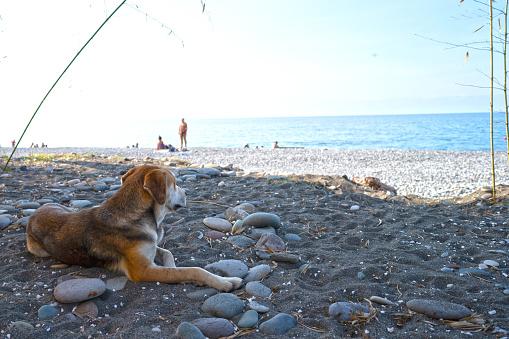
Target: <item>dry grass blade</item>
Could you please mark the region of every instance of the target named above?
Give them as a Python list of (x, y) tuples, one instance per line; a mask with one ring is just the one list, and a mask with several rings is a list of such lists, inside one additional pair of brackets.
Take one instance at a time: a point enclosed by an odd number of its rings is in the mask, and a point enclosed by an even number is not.
[(297, 323), (301, 325), (306, 328), (319, 333), (326, 333), (328, 330), (312, 326), (307, 325), (299, 321), (300, 320), (298, 319), (302, 317), (302, 314), (296, 312), (292, 312), (292, 313), (295, 317), (297, 319)]
[(367, 299), (363, 299), (366, 300), (369, 304), (368, 309), (371, 311), (368, 313), (363, 313), (360, 309), (359, 311), (359, 315), (358, 315), (354, 313), (349, 313), (349, 315), (352, 319), (352, 325), (357, 326), (365, 324), (368, 324), (374, 319), (378, 321), (377, 316), (376, 318), (377, 311), (372, 305), (371, 301)]
[(231, 339), (239, 337), (250, 333), (254, 331), (255, 330), (241, 330), (228, 337), (223, 337), (223, 339)]
[(312, 261), (308, 263), (304, 269), (303, 268), (301, 272), (300, 272), (301, 274), (305, 274), (310, 266), (313, 262)]
[(469, 332), (473, 332), (475, 333), (488, 330), (491, 326), (485, 325), (485, 320), (479, 315), (474, 315), (457, 320), (459, 321), (444, 320), (444, 323), (456, 329)]

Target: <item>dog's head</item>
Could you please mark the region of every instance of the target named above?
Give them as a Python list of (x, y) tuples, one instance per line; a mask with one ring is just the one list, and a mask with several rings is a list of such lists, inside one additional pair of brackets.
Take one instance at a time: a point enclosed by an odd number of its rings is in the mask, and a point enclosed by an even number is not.
[(141, 185), (147, 197), (154, 200), (157, 205), (164, 206), (168, 211), (174, 211), (186, 206), (186, 195), (184, 190), (176, 185), (175, 177), (170, 171), (156, 166), (148, 165), (142, 165), (144, 166), (135, 167), (129, 170), (122, 178), (122, 185), (127, 184)]

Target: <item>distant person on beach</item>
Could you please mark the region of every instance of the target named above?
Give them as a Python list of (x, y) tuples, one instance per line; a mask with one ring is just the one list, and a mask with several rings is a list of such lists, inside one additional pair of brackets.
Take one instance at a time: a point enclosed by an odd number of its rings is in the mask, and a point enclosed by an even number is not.
[(162, 138), (163, 137), (159, 136), (159, 141), (157, 145), (157, 149), (165, 149), (167, 148), (162, 140)]
[(249, 148), (249, 143), (246, 143), (244, 146), (244, 148)]
[(13, 140), (12, 143), (12, 147), (15, 147), (15, 140)]
[(275, 141), (273, 147), (274, 148), (279, 148), (278, 141)]
[(187, 138), (186, 140), (187, 132), (187, 124), (184, 120), (184, 118), (182, 118), (182, 121), (179, 127), (179, 131), (181, 142), (181, 151), (184, 147), (184, 142), (185, 144), (185, 148), (187, 148)]

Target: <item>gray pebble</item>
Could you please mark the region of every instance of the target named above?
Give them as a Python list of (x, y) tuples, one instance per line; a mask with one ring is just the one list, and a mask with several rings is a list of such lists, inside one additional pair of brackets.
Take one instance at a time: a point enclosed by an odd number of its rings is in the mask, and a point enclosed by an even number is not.
[(269, 249), (274, 252), (283, 251), (285, 250), (285, 245), (283, 241), (280, 237), (275, 234), (270, 233), (266, 233), (261, 236), (259, 240), (255, 246), (256, 249), (259, 249), (264, 250)]
[(445, 272), (454, 272), (454, 269), (447, 267), (442, 267), (440, 271)]
[(255, 237), (253, 238), (259, 239), (263, 234), (268, 233), (276, 234), (276, 232), (274, 228), (272, 227), (264, 227), (262, 228), (255, 228), (251, 229), (250, 236)]
[(271, 269), (269, 265), (264, 264), (253, 267), (249, 270), (247, 274), (243, 279), (246, 282), (255, 281), (259, 281), (266, 277), (271, 271)]
[(109, 186), (103, 183), (99, 184), (97, 184), (93, 186), (93, 190), (97, 192), (105, 191), (109, 190)]
[(259, 213), (254, 213), (250, 215), (244, 219), (244, 226), (265, 227), (272, 227), (277, 228), (281, 227), (281, 222), (279, 216), (270, 213), (258, 212)]
[(18, 203), (16, 206), (17, 208), (22, 209), (36, 209), (40, 207), (41, 205), (40, 203), (34, 202), (24, 202), (22, 203)]
[(293, 264), (298, 264), (300, 260), (299, 256), (294, 254), (288, 253), (271, 253), (270, 256), (270, 260), (277, 262), (281, 262)]
[(58, 310), (52, 306), (46, 305), (45, 305), (38, 309), (38, 315), (39, 319), (46, 319), (58, 315)]
[(245, 211), (239, 208), (231, 207), (230, 207), (224, 212), (225, 218), (225, 219), (233, 221), (238, 220), (244, 220), (249, 214)]
[(178, 327), (176, 333), (176, 335), (183, 339), (204, 339), (206, 338), (197, 327), (192, 324), (188, 322), (182, 322)]
[(475, 268), (462, 268), (458, 270), (459, 274), (461, 274), (465, 275), (470, 274), (477, 276), (484, 277), (491, 277), (491, 274), (488, 272), (481, 269)]
[(56, 286), (54, 290), (54, 297), (58, 302), (65, 303), (71, 303), (84, 301), (101, 295), (106, 291), (106, 286), (104, 282), (100, 279), (93, 278), (89, 279), (87, 278), (85, 279), (75, 279), (64, 281)]
[[(255, 241), (252, 239), (242, 235), (235, 235), (237, 236), (232, 236), (228, 238), (228, 241), (239, 247), (244, 248), (249, 246), (253, 244)], [(223, 236), (225, 235), (223, 234), (222, 234)]]
[(187, 297), (194, 300), (205, 300), (210, 297), (215, 295), (219, 292), (216, 289), (212, 288), (203, 288), (205, 289), (200, 289), (193, 292), (187, 293)]
[(457, 320), (466, 317), (470, 316), (472, 313), (468, 308), (462, 305), (457, 304), (444, 301), (429, 300), (423, 299), (415, 299), (407, 302), (406, 304), (407, 308), (417, 313), (423, 314), (435, 319), (453, 320)]
[(85, 208), (91, 206), (92, 204), (90, 201), (86, 200), (71, 200), (69, 205), (70, 205), (71, 208)]
[(108, 279), (105, 284), (106, 284), (106, 289), (117, 291), (122, 290), (125, 286), (128, 280), (128, 278), (124, 276), (120, 277), (119, 277)]
[(258, 322), (258, 312), (254, 310), (251, 309), (244, 313), (238, 323), (238, 327), (241, 328), (250, 328), (255, 326)]
[(36, 209), (23, 209), (22, 211), (22, 215), (25, 216), (29, 216), (33, 214), (34, 212), (35, 214)]
[(22, 226), (24, 227), (27, 226), (28, 222), (30, 217), (23, 217), (19, 219), (18, 218), (18, 223)]
[(198, 169), (198, 172), (213, 177), (219, 176), (221, 172), (218, 169), (207, 167), (203, 168)]
[(202, 311), (217, 317), (229, 319), (242, 312), (244, 308), (244, 304), (235, 294), (227, 293), (220, 293), (209, 298), (203, 303), (202, 307)]
[(270, 335), (280, 335), (284, 334), (290, 330), (294, 328), (297, 323), (294, 317), (288, 314), (284, 313), (280, 313), (275, 316), (269, 320), (262, 323), (259, 327), (260, 332)]
[(291, 233), (287, 233), (286, 235), (285, 233), (285, 238), (286, 240), (295, 241), (301, 241), (301, 237), (296, 234)]
[(232, 224), (227, 220), (219, 218), (212, 217), (208, 217), (203, 220), (203, 223), (208, 227), (214, 230), (224, 232), (228, 232), (232, 229)]
[(354, 320), (348, 315), (351, 314), (360, 315), (361, 312), (365, 314), (369, 314), (370, 310), (366, 307), (362, 305), (348, 302), (336, 302), (329, 306), (329, 315), (332, 317), (337, 317), (337, 321), (350, 321)]
[(254, 300), (251, 300), (249, 303), (249, 308), (259, 313), (265, 313), (269, 312), (270, 308), (261, 304)]
[(82, 303), (74, 310), (74, 312), (82, 315), (86, 315), (93, 318), (97, 318), (98, 314), (98, 310), (97, 306), (94, 302), (89, 300)]
[(242, 278), (248, 273), (248, 269), (247, 265), (242, 262), (238, 260), (232, 259), (222, 260), (221, 261), (206, 265), (204, 269), (212, 273), (225, 277), (237, 277)]
[(245, 289), (246, 293), (252, 296), (263, 298), (269, 298), (272, 293), (271, 289), (267, 287), (261, 283), (257, 281), (252, 281), (247, 283)]
[(35, 329), (35, 327), (29, 323), (22, 321), (17, 321), (9, 325), (8, 329), (10, 332), (15, 331), (19, 331), (23, 332), (24, 331), (31, 331)]
[(394, 305), (396, 304), (387, 299), (381, 297), (375, 296), (371, 296), (369, 300), (376, 303), (383, 305)]
[(5, 210), (9, 212), (15, 212), (19, 210), (13, 206), (9, 205), (0, 205), (0, 209)]
[(11, 222), (9, 218), (4, 216), (0, 216), (0, 229), (2, 229), (9, 226)]
[(362, 272), (358, 272), (357, 274), (357, 278), (361, 280), (365, 280), (366, 278), (365, 274)]
[(234, 328), (231, 322), (226, 319), (220, 318), (201, 318), (193, 321), (193, 325), (197, 327), (201, 331), (203, 335), (211, 339), (215, 339), (223, 337), (227, 337), (234, 334)]
[(254, 213), (255, 210), (255, 206), (252, 204), (246, 202), (246, 203), (239, 204), (237, 207), (236, 205), (236, 207), (245, 211), (248, 213)]

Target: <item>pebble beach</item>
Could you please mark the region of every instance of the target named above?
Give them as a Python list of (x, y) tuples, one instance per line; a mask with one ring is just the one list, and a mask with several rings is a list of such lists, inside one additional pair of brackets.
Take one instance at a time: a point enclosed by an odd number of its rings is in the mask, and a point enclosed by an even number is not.
[[(507, 338), (509, 334), (509, 239), (508, 214), (509, 190), (500, 178), (496, 203), (491, 204), (485, 196), (489, 191), (489, 152), (367, 150), (347, 151), (292, 149), (191, 149), (185, 152), (157, 152), (149, 149), (67, 148), (18, 149), (7, 171), (0, 174), (0, 338), (206, 338), (444, 338)], [(169, 284), (154, 282), (132, 282), (120, 273), (98, 268), (63, 264), (52, 258), (39, 258), (27, 251), (25, 228), (31, 214), (44, 204), (57, 202), (76, 211), (100, 205), (121, 187), (120, 179), (130, 168), (146, 164), (160, 165), (173, 172), (180, 186), (187, 191), (187, 207), (167, 215), (162, 223), (166, 230), (161, 246), (174, 254), (177, 267), (201, 267), (218, 275), (241, 278), (244, 282), (239, 289), (226, 293), (190, 284)], [(373, 176), (398, 190), (398, 195), (372, 190), (347, 178)], [(417, 198), (405, 195), (404, 190), (445, 197), (464, 192), (470, 197), (461, 204), (449, 200)], [(504, 155), (497, 154), (497, 166), (503, 169)]]
[[(191, 148), (184, 152), (155, 151), (154, 149), (122, 148), (20, 148), (15, 153), (15, 157), (37, 154), (93, 154), (105, 156), (116, 156), (143, 159), (148, 157), (156, 159), (172, 158), (185, 160), (197, 166), (212, 164), (230, 165), (248, 172), (264, 173), (274, 175), (302, 174), (323, 175), (345, 175), (349, 178), (356, 177), (376, 177), (386, 184), (396, 188), (399, 195), (413, 194), (421, 197), (438, 199), (462, 196), (482, 187), (492, 185), (491, 160), (491, 153), (484, 151), (388, 150), (331, 150), (284, 148), (275, 149), (213, 148)], [(506, 152), (495, 152), (496, 184), (509, 184), (509, 162)], [(10, 155), (12, 148), (2, 148), (0, 152)]]

